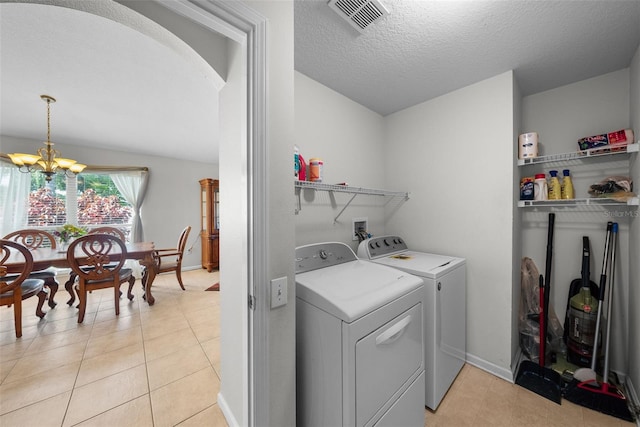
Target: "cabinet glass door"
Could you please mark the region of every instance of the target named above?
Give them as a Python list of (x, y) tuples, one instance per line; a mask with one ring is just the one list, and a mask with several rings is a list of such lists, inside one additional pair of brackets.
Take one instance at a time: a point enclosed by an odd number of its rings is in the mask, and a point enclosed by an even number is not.
[(207, 227), (207, 195), (206, 188), (202, 188), (201, 201), (201, 216), (202, 214), (201, 223), (201, 231), (206, 231)]
[(215, 189), (214, 194), (214, 226), (216, 230), (220, 230), (219, 217), (219, 193), (218, 189)]

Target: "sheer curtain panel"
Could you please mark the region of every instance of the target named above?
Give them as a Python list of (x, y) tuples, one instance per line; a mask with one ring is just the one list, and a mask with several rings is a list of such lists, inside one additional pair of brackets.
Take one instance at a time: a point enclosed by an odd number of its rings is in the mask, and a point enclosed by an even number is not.
[(147, 189), (149, 170), (143, 170), (139, 171), (111, 172), (111, 178), (118, 189), (127, 202), (134, 208), (134, 216), (132, 219), (132, 225), (130, 237), (131, 242), (140, 242), (144, 241), (144, 232), (140, 212)]
[(12, 231), (25, 228), (26, 224), (31, 175), (27, 173), (22, 173), (12, 164), (0, 161), (0, 236), (4, 236)]

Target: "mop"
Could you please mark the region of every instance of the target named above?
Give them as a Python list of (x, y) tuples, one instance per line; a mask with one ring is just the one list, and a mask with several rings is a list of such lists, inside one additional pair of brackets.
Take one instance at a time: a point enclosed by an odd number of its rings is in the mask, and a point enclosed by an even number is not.
[[(616, 248), (618, 229), (618, 224), (614, 222), (612, 227), (613, 237), (611, 247), (611, 259), (608, 295), (605, 353), (603, 376), (601, 384), (597, 380), (595, 369), (595, 363), (597, 351), (597, 344), (598, 328), (596, 334), (592, 359), (591, 369), (581, 369), (577, 370), (572, 381), (567, 387), (564, 396), (567, 400), (585, 407), (628, 421), (634, 421), (627, 404), (627, 400), (622, 391), (608, 382), (609, 366), (609, 354), (611, 330), (613, 297), (615, 274)], [(600, 292), (602, 301), (604, 293), (604, 288), (601, 283)], [(605, 265), (607, 260), (607, 249), (605, 249)], [(597, 322), (600, 323), (600, 314)], [(602, 303), (599, 310), (602, 311)]]

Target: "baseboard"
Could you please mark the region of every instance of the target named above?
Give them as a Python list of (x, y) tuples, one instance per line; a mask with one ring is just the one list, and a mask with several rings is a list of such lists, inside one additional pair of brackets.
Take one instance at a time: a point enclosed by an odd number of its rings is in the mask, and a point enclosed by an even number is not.
[(217, 403), (221, 410), (224, 416), (227, 423), (231, 427), (240, 427), (240, 425), (237, 420), (236, 420), (225, 399), (220, 391), (217, 396)]
[(485, 371), (505, 380), (511, 383), (515, 382), (514, 381), (513, 370), (500, 367), (477, 356), (467, 353), (466, 358), (466, 362)]
[[(630, 378), (627, 375), (625, 382), (626, 393), (626, 397), (630, 400), (632, 405), (636, 408), (640, 408), (640, 400), (632, 382)], [(636, 426), (640, 427), (640, 418), (636, 413)]]

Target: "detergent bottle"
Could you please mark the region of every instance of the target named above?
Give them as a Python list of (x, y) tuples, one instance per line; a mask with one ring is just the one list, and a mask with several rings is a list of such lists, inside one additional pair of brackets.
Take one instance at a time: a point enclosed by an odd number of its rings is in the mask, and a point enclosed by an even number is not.
[(549, 172), (551, 176), (549, 183), (548, 194), (548, 200), (559, 200), (561, 197), (561, 188), (559, 180), (557, 175), (558, 171), (556, 170), (552, 170)]
[(561, 199), (574, 199), (575, 195), (574, 194), (574, 189), (570, 175), (570, 171), (567, 169), (563, 169), (563, 179), (561, 189)]
[(299, 163), (299, 167), (298, 180), (301, 181), (306, 181), (306, 174), (307, 166), (303, 156), (300, 154), (298, 155)]
[(535, 174), (534, 187), (534, 200), (548, 200), (548, 186), (544, 172), (539, 174)]

